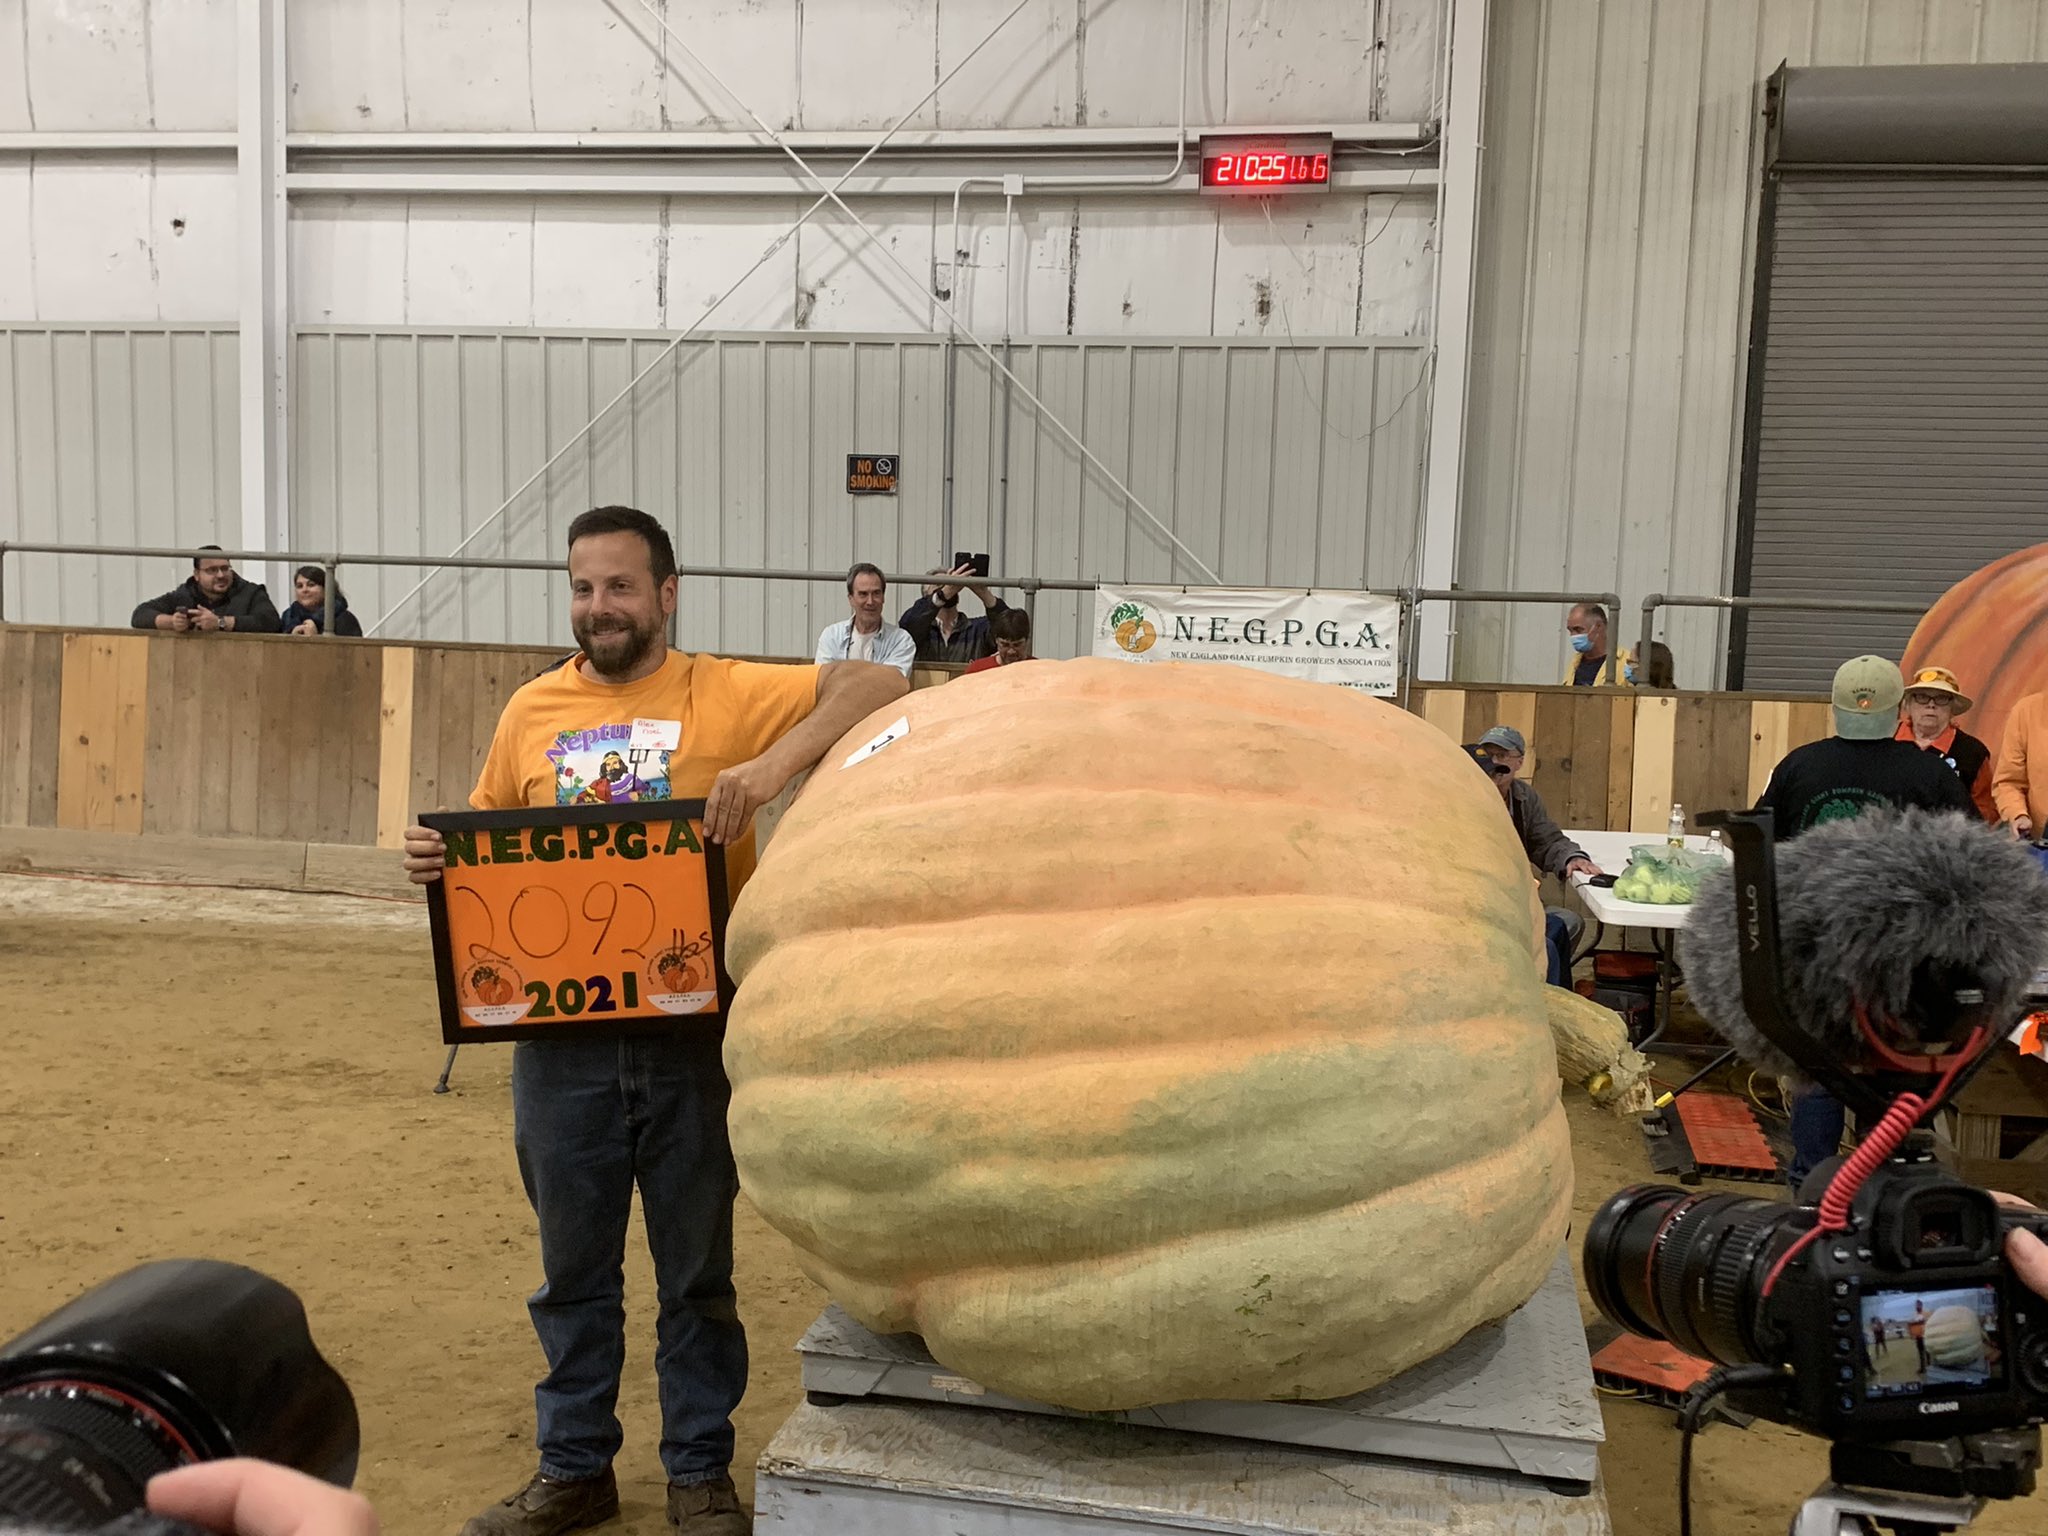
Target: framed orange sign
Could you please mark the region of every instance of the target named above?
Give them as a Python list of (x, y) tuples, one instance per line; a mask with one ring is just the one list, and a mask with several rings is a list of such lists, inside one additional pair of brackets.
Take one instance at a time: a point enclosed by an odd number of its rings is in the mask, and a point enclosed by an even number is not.
[(733, 991), (723, 963), (728, 897), (722, 850), (702, 838), (703, 800), (425, 814), (421, 824), (441, 832), (448, 848), (443, 879), (426, 886), (445, 1044), (571, 1036), (581, 1033), (690, 1027), (721, 1030)]

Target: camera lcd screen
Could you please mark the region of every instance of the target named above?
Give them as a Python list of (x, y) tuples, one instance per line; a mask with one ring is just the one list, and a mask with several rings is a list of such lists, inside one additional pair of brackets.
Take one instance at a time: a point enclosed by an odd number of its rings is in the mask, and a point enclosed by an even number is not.
[(2001, 1377), (2001, 1347), (1996, 1287), (1986, 1285), (1942, 1290), (1877, 1290), (1861, 1300), (1862, 1341), (1868, 1397), (1874, 1399), (1987, 1389), (1999, 1384)]

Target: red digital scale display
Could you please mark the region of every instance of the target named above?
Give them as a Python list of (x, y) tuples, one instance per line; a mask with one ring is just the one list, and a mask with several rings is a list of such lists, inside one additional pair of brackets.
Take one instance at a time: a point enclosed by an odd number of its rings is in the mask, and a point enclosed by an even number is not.
[(1202, 191), (1228, 195), (1262, 195), (1329, 190), (1333, 141), (1329, 135), (1278, 138), (1250, 136), (1204, 137), (1200, 150), (1200, 184)]

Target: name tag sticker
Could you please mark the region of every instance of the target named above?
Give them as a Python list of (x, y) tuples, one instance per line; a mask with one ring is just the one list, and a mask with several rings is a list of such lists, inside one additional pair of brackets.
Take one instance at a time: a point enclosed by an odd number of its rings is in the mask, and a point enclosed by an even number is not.
[(676, 751), (680, 745), (680, 721), (636, 718), (632, 721), (629, 751)]
[(875, 737), (849, 755), (842, 764), (842, 770), (852, 767), (872, 756), (908, 733), (910, 729), (907, 716), (899, 718)]

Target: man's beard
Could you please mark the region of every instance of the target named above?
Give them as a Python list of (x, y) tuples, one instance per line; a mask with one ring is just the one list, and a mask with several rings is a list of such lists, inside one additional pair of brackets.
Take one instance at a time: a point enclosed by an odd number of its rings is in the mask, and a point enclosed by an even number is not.
[(610, 621), (602, 629), (587, 620), (574, 628), (575, 637), (594, 671), (601, 676), (616, 676), (635, 670), (663, 641), (663, 626), (658, 623), (643, 628), (626, 621)]

